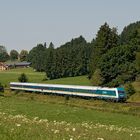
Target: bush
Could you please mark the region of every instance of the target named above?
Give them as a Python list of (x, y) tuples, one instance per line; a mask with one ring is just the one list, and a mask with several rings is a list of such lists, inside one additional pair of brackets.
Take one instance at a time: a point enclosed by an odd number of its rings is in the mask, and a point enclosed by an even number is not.
[(126, 84), (125, 87), (126, 93), (128, 98), (134, 94), (135, 92), (135, 90), (132, 84), (130, 83)]
[(21, 82), (28, 82), (28, 80), (27, 76), (23, 73), (19, 76), (18, 81)]

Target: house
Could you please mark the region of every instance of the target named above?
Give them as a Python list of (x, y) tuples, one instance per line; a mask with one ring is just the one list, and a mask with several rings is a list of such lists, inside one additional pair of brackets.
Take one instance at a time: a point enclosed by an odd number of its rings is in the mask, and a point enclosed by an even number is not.
[(0, 62), (0, 71), (7, 70), (10, 68), (5, 64), (2, 62)]
[(6, 63), (0, 62), (0, 71), (7, 70), (15, 68), (25, 68), (30, 67), (31, 63), (32, 62), (27, 62), (23, 61), (25, 62), (18, 62)]
[(10, 68), (25, 68), (30, 67), (31, 63), (32, 62), (28, 62), (24, 61), (25, 62), (19, 62), (11, 63), (7, 63), (6, 66), (8, 66)]

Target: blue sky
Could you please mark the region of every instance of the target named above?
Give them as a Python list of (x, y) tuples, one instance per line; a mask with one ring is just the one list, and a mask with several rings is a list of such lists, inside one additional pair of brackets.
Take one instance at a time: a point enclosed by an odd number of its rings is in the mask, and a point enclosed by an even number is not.
[(58, 47), (63, 44), (69, 41), (73, 38), (83, 35), (87, 41), (91, 41), (95, 37), (98, 30), (100, 26), (106, 22), (112, 27), (117, 27), (119, 34), (124, 27), (130, 23), (140, 20), (140, 0), (0, 0), (0, 44), (5, 46), (9, 52), (12, 49), (20, 50), (25, 49), (29, 50), (34, 47), (38, 43), (42, 43), (46, 42), (48, 44), (52, 41), (56, 47)]

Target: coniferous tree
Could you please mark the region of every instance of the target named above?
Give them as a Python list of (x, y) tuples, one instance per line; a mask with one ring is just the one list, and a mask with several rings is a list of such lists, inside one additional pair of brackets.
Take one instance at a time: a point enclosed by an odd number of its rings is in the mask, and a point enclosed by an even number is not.
[(135, 49), (133, 47), (126, 45), (125, 46), (121, 46), (114, 48), (113, 48), (107, 52), (107, 53), (103, 55), (100, 61), (99, 67), (101, 71), (101, 74), (104, 80), (103, 85), (119, 86), (120, 85), (130, 81), (134, 81), (136, 76), (136, 69), (134, 64), (135, 56)]
[(54, 45), (51, 42), (48, 49), (47, 50), (47, 56), (48, 58), (46, 60), (46, 70), (47, 76), (51, 79), (59, 78), (64, 77), (70, 77), (74, 76), (83, 75), (88, 73), (89, 53), (90, 52), (85, 39), (81, 36), (79, 38), (73, 39), (69, 42), (61, 46), (60, 48), (54, 49), (53, 48)]
[(29, 60), (32, 64), (32, 67), (37, 71), (44, 71), (45, 70), (45, 66), (46, 52), (46, 47), (43, 46), (45, 45), (39, 44), (37, 46), (32, 49), (29, 53), (28, 58), (28, 62)]
[[(85, 39), (81, 36), (77, 38), (73, 39), (69, 42), (66, 43), (58, 48), (54, 48), (52, 41), (47, 49), (45, 42), (44, 45), (40, 44), (35, 47), (30, 51), (29, 55), (28, 60), (32, 62), (32, 67), (38, 71), (45, 71), (48, 78), (53, 79), (64, 77), (69, 77), (89, 74), (89, 78), (95, 79), (97, 76), (97, 85), (102, 85), (115, 86), (131, 81), (135, 80), (136, 75), (139, 73), (139, 62), (138, 51), (140, 51), (140, 34), (139, 21), (125, 28), (120, 36), (118, 36), (116, 28), (111, 29), (107, 23), (101, 26), (97, 34), (96, 38), (91, 41), (91, 43), (87, 43)], [(121, 44), (127, 44), (125, 45), (119, 45)]]
[(91, 77), (94, 72), (98, 67), (98, 62), (99, 64), (100, 59), (102, 56), (104, 54), (110, 49), (117, 46), (118, 44), (118, 36), (116, 28), (112, 28), (112, 30), (106, 22), (105, 24), (101, 26), (98, 32), (95, 40), (92, 44), (93, 44), (92, 55), (91, 53), (90, 69), (89, 77)]
[(49, 48), (48, 47), (45, 53), (46, 57), (45, 62), (45, 70), (47, 77), (49, 77), (51, 79), (55, 79), (55, 71), (54, 73), (55, 69), (55, 62), (54, 57), (55, 57), (54, 53), (55, 49), (54, 51), (54, 47), (53, 43), (50, 43)]
[(135, 66), (138, 73), (140, 76), (140, 52), (137, 52), (136, 55)]
[(132, 46), (136, 45), (140, 45), (140, 38), (139, 40), (140, 36), (140, 21), (137, 21), (139, 22), (129, 24), (129, 25), (124, 28), (120, 36), (120, 40), (121, 44), (134, 45)]
[(22, 73), (18, 78), (18, 81), (21, 82), (28, 82), (28, 78), (27, 78), (26, 74)]

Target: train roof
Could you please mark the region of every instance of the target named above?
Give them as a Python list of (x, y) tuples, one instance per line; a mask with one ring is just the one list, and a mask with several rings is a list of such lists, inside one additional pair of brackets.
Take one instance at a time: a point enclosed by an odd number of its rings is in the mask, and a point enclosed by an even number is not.
[(94, 89), (92, 90), (97, 89), (101, 89), (104, 90), (102, 89), (107, 90), (115, 90), (116, 88), (103, 87), (95, 86), (88, 86), (74, 85), (68, 85), (54, 84), (49, 84), (35, 83), (28, 83), (14, 82), (10, 82), (10, 84), (23, 85), (28, 85), (41, 86), (54, 87), (69, 88), (84, 89)]

